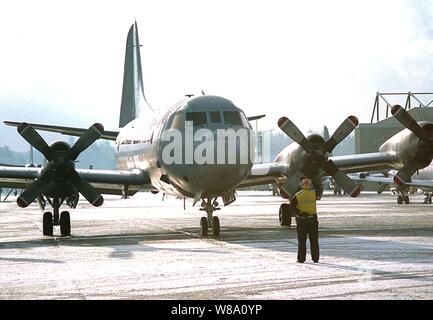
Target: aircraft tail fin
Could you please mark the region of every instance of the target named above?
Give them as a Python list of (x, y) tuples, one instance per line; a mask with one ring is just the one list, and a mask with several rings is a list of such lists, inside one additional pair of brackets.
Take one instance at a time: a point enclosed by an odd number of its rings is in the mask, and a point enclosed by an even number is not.
[(137, 21), (131, 27), (128, 33), (126, 47), (124, 70), (123, 85), (120, 116), (119, 121), (119, 127), (122, 128), (128, 123), (136, 118), (146, 109), (152, 110), (145, 97), (143, 88), (142, 71), (140, 51), (140, 46), (137, 27)]
[[(323, 130), (323, 137), (325, 141), (328, 141), (330, 138), (330, 136), (328, 128), (326, 125), (324, 125)], [(332, 156), (332, 152), (331, 151), (330, 156)]]
[(330, 137), (328, 128), (325, 124), (323, 131), (323, 137), (325, 141), (328, 141)]

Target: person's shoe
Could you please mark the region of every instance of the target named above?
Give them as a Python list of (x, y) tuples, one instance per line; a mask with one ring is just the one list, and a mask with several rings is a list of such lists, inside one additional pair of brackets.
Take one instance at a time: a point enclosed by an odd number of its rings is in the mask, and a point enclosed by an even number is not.
[(297, 261), (297, 263), (302, 263), (302, 264), (306, 261)]
[(318, 263), (320, 261), (318, 260), (313, 260), (314, 263)]

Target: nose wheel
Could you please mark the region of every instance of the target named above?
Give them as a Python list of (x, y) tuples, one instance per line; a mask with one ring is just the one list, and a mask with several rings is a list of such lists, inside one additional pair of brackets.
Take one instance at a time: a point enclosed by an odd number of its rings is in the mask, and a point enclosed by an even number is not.
[(218, 237), (220, 234), (220, 222), (218, 216), (213, 216), (213, 212), (220, 209), (216, 200), (216, 197), (212, 202), (212, 198), (202, 199), (203, 201), (200, 210), (206, 211), (208, 217), (203, 217), (200, 219), (201, 237), (205, 238), (208, 237), (208, 232), (210, 227), (212, 229), (212, 233), (214, 237)]
[(43, 235), (48, 236), (53, 236), (53, 217), (51, 212), (45, 212), (43, 215)]
[(220, 235), (220, 225), (219, 218), (216, 216), (215, 215), (212, 219), (212, 228), (213, 234), (216, 238), (217, 237)]
[(69, 212), (67, 211), (63, 211), (60, 216), (60, 231), (62, 236), (70, 236), (71, 231), (70, 216)]
[(201, 237), (202, 237), (206, 238), (208, 235), (208, 226), (207, 219), (206, 217), (202, 217), (200, 220), (201, 233)]

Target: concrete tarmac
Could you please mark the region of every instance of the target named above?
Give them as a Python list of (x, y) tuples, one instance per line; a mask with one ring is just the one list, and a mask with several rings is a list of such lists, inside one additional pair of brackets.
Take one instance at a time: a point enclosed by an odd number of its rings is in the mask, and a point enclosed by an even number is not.
[(235, 203), (216, 212), (220, 218), (221, 232), (219, 239), (200, 239), (199, 234), (199, 211), (187, 200), (187, 209), (183, 211), (183, 201), (170, 197), (162, 202), (162, 196), (142, 193), (123, 201), (116, 196), (106, 196), (102, 208), (94, 208), (82, 200), (76, 209), (71, 211), (72, 237), (60, 237), (56, 226), (53, 238), (42, 236), (42, 214), (36, 203), (25, 209), (18, 208), (13, 198), (0, 204), (0, 299), (284, 299), (433, 299), (433, 206), (422, 204), (423, 195), (412, 196), (410, 205), (397, 205), (395, 196), (364, 193), (357, 199), (326, 194), (318, 204), (321, 259), (319, 264), (313, 264), (309, 255), (306, 264), (296, 264), (297, 241), (295, 227), (280, 227), (278, 221), (278, 209), (283, 199), (271, 196), (269, 192), (239, 192)]

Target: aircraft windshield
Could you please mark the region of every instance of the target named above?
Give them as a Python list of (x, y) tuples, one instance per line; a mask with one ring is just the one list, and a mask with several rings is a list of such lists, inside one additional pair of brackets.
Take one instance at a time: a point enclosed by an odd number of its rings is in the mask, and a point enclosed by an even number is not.
[(210, 114), (211, 122), (214, 123), (220, 123), (221, 121), (221, 116), (219, 111), (211, 111)]
[(193, 124), (194, 126), (206, 124), (207, 120), (206, 112), (191, 112), (186, 114), (186, 121), (193, 121)]
[(237, 125), (242, 126), (243, 125), (241, 117), (239, 112), (237, 111), (224, 111), (224, 121), (226, 124)]

